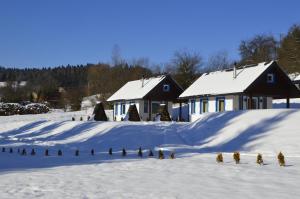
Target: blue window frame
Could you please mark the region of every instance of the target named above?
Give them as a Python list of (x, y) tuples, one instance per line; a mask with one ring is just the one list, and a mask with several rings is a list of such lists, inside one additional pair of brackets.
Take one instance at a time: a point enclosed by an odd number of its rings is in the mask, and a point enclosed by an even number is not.
[(208, 98), (200, 98), (200, 114), (208, 112), (209, 108), (209, 102)]
[(115, 105), (115, 115), (118, 115), (118, 107), (119, 107), (117, 102)]
[(267, 83), (271, 84), (275, 83), (275, 74), (271, 73), (268, 73), (267, 76)]
[(125, 115), (125, 111), (126, 105), (125, 103), (121, 103), (121, 114), (124, 115)]
[(163, 87), (163, 91), (165, 92), (169, 92), (170, 90), (170, 85), (168, 84), (164, 84)]
[(216, 97), (216, 112), (220, 112), (225, 111), (225, 97)]
[(191, 100), (191, 114), (195, 114), (196, 105), (195, 100)]

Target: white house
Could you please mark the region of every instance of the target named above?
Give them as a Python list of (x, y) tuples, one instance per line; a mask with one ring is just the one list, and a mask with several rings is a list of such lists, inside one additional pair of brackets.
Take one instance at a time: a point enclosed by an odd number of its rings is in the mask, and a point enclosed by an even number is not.
[(114, 103), (114, 120), (118, 121), (122, 121), (124, 119), (131, 104), (135, 104), (139, 114), (140, 118), (145, 121), (154, 120), (158, 112), (158, 110), (161, 104), (166, 104), (168, 107), (168, 112), (172, 115), (172, 106), (173, 102), (177, 100), (179, 96), (183, 91), (183, 90), (170, 75), (162, 75), (162, 76), (147, 78), (143, 78), (139, 80), (131, 81), (128, 82), (110, 97), (107, 101)]
[(194, 121), (199, 118), (202, 114), (209, 112), (232, 111), (250, 109), (263, 109), (272, 108), (272, 98), (285, 98), (287, 101), (287, 107), (289, 107), (289, 100), (290, 98), (299, 96), (299, 92), (288, 76), (286, 74), (278, 65), (275, 61), (272, 61), (267, 63), (260, 63), (256, 65), (248, 65), (237, 68), (237, 67), (230, 69), (203, 74), (189, 87), (178, 97), (181, 99), (188, 99), (189, 103), (189, 115), (190, 121)]

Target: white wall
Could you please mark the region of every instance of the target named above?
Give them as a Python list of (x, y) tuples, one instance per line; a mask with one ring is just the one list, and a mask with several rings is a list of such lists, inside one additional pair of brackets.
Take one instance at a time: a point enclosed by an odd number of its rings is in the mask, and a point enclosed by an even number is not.
[[(148, 109), (148, 113), (144, 113), (144, 100), (134, 100), (130, 101), (125, 101), (125, 114), (121, 114), (121, 102), (115, 102), (114, 104), (114, 108), (115, 110), (115, 105), (118, 104), (118, 114), (116, 115), (114, 115), (116, 119), (116, 121), (122, 121), (122, 117), (124, 119), (126, 116), (129, 108), (131, 104), (135, 104), (141, 119), (141, 120), (146, 121), (149, 119), (149, 111)], [(173, 104), (172, 102), (168, 102), (168, 111), (172, 119), (173, 116), (172, 113)], [(156, 115), (154, 114), (151, 115), (151, 120), (154, 120)], [(155, 104), (155, 102), (161, 104), (161, 102), (159, 101), (153, 101)], [(134, 102), (135, 103), (130, 103), (130, 102)], [(149, 104), (148, 107), (149, 109)]]
[[(239, 110), (239, 95), (227, 95), (229, 96), (225, 96), (225, 111), (235, 111)], [(189, 100), (189, 117), (192, 122), (200, 118), (201, 118), (204, 113), (200, 114), (200, 97), (196, 98), (194, 98), (194, 99), (196, 103), (195, 109), (195, 113), (193, 114), (191, 114), (191, 101), (192, 99)], [(216, 112), (216, 97), (209, 97), (208, 100), (209, 100), (208, 105), (208, 112), (213, 113), (211, 112)], [(267, 109), (272, 108), (272, 99), (271, 97), (267, 97)], [(246, 109), (246, 105), (244, 103), (244, 109)], [(261, 103), (260, 107), (262, 107), (262, 102), (259, 103)]]

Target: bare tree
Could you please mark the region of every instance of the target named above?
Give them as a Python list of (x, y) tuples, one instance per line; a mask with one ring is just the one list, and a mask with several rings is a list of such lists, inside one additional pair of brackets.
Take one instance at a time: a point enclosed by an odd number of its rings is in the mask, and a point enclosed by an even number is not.
[(199, 54), (195, 52), (191, 52), (186, 50), (181, 50), (183, 51), (177, 51), (174, 53), (174, 57), (172, 60), (173, 67), (175, 68), (176, 73), (174, 76), (177, 81), (184, 89), (191, 85), (191, 84), (199, 75), (199, 70), (203, 63), (202, 62), (202, 58)]
[(227, 51), (220, 51), (216, 53), (209, 57), (208, 61), (204, 70), (208, 72), (213, 71), (226, 69), (230, 67), (231, 63), (230, 59), (229, 59)]
[(270, 61), (276, 59), (277, 55), (276, 53), (277, 47), (277, 42), (273, 35), (266, 35), (262, 34), (264, 35), (257, 35), (251, 39), (241, 41), (241, 43), (239, 47), (239, 51), (241, 56), (241, 64), (252, 64), (266, 61)]
[(113, 47), (112, 52), (112, 57), (111, 55), (112, 61), (112, 65), (115, 66), (120, 65), (124, 63), (125, 63), (125, 62), (122, 57), (121, 54), (121, 47), (120, 49), (119, 45), (115, 44)]

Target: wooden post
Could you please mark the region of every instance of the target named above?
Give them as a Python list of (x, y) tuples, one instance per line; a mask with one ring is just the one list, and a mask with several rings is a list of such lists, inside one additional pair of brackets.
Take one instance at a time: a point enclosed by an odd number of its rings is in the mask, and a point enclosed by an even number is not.
[(286, 101), (286, 108), (290, 108), (290, 100), (289, 96), (287, 96)]
[(148, 100), (149, 111), (148, 109), (149, 113), (149, 121), (152, 121), (152, 117), (151, 119), (152, 114), (151, 116), (152, 111), (152, 107), (151, 100)]
[(180, 101), (179, 114), (179, 121), (182, 121), (182, 102)]
[(249, 101), (248, 108), (250, 111), (252, 108), (252, 93), (249, 97)]

